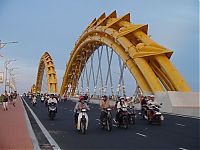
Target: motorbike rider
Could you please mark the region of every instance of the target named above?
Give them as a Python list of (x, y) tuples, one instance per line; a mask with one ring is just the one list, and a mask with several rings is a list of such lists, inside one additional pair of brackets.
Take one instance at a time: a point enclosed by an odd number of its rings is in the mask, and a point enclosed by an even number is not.
[(36, 103), (36, 95), (33, 95), (32, 102), (32, 104)]
[(106, 114), (105, 110), (110, 107), (109, 100), (108, 102), (108, 98), (105, 94), (104, 96), (102, 96), (100, 103), (101, 112), (100, 117), (100, 119), (101, 123)]
[(120, 110), (124, 107), (127, 108), (127, 104), (125, 102), (125, 98), (124, 97), (120, 97), (118, 102), (117, 103), (117, 107), (116, 105), (117, 109), (116, 118), (116, 122), (119, 122), (120, 114), (122, 110)]
[(81, 109), (86, 108), (84, 109), (90, 110), (89, 106), (86, 104), (84, 100), (85, 100), (85, 97), (84, 96), (80, 96), (79, 99), (79, 100), (76, 104), (74, 109), (75, 115), (74, 113), (75, 125), (76, 128), (78, 121), (78, 116), (81, 111)]
[(152, 113), (152, 106), (154, 105), (159, 106), (159, 105), (155, 100), (155, 96), (154, 95), (150, 95), (149, 98), (149, 100), (147, 102), (147, 108), (148, 106), (147, 112), (147, 114), (151, 120), (153, 116), (152, 115), (153, 111)]
[(133, 108), (133, 104), (132, 97), (126, 97), (125, 102), (128, 108), (129, 107), (131, 110)]
[[(55, 103), (57, 106), (57, 101), (56, 96), (53, 95), (55, 94), (51, 94), (50, 98), (48, 100), (48, 106), (52, 103)], [(56, 114), (57, 112), (57, 107), (56, 109)], [(50, 108), (48, 108), (48, 109), (49, 109)]]

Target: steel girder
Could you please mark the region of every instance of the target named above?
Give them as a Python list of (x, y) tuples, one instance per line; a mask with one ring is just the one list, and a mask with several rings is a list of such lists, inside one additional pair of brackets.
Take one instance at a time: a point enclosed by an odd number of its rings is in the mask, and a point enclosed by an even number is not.
[(154, 93), (160, 91), (183, 91), (187, 92), (192, 91), (188, 85), (181, 75), (170, 61), (170, 58), (173, 52), (170, 50), (160, 45), (155, 42), (147, 35), (148, 25), (142, 25), (134, 24), (130, 22), (130, 14), (127, 14), (121, 17), (117, 17), (116, 10), (107, 17), (104, 12), (98, 19), (94, 19), (86, 29), (80, 37), (76, 43), (74, 49), (72, 50), (70, 58), (67, 64), (61, 88), (60, 94), (63, 95), (64, 92), (68, 90), (69, 84), (72, 89), (71, 94), (73, 95), (78, 82), (80, 76), (85, 64), (91, 55), (99, 46), (106, 45), (112, 48), (121, 58), (139, 85), (143, 92), (150, 93)]

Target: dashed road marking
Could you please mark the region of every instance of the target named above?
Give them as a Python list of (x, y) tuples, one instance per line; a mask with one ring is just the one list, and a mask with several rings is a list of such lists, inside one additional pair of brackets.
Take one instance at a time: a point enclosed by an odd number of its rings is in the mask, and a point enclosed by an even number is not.
[(183, 148), (179, 148), (179, 150), (189, 150), (184, 148)]
[(119, 127), (117, 125), (113, 125), (115, 127)]
[(146, 135), (139, 133), (135, 133), (138, 135), (142, 136), (143, 137), (148, 137)]
[(176, 123), (176, 125), (184, 127), (186, 125), (182, 124)]

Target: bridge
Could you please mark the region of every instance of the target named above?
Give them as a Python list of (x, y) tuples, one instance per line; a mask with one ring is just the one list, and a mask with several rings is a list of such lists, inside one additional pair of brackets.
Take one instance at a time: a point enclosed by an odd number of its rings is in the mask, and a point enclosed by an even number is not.
[[(173, 51), (168, 49), (152, 40), (148, 35), (148, 25), (146, 25), (131, 23), (130, 17), (130, 13), (123, 16), (117, 16), (116, 10), (108, 15), (104, 13), (98, 18), (93, 20), (83, 32), (79, 39), (77, 41), (74, 48), (70, 54), (70, 58), (67, 62), (62, 84), (59, 92), (55, 66), (52, 58), (48, 52), (45, 52), (40, 59), (38, 69), (36, 81), (30, 90), (34, 93), (39, 92), (40, 94), (42, 87), (46, 93), (56, 93), (62, 95), (67, 95), (68, 97), (86, 94), (91, 95), (95, 98), (104, 95), (111, 95), (112, 97), (125, 96), (137, 96), (140, 92), (144, 95), (155, 94), (157, 100), (166, 104), (166, 107), (162, 110), (172, 113), (177, 112), (177, 109), (184, 109), (185, 115), (190, 115), (199, 116), (198, 109), (198, 93), (192, 92), (189, 86), (170, 60)], [(188, 98), (193, 99), (188, 103)], [(125, 92), (128, 88), (130, 93)]]
[[(199, 117), (199, 93), (192, 92), (189, 86), (170, 60), (173, 51), (153, 41), (148, 34), (148, 25), (132, 23), (130, 19), (130, 13), (119, 17), (115, 11), (108, 15), (104, 13), (98, 18), (94, 19), (83, 32), (80, 36), (70, 54), (63, 77), (62, 86), (58, 89), (58, 82), (56, 74), (56, 67), (53, 61), (53, 58), (48, 51), (44, 53), (39, 61), (37, 76), (35, 83), (31, 86), (31, 92), (35, 94), (38, 93), (53, 93), (68, 97), (68, 101), (61, 101), (58, 105), (58, 113), (54, 121), (48, 119), (47, 110), (38, 97), (36, 107), (32, 106), (31, 101), (25, 96), (21, 96), (27, 114), (34, 137), (32, 138), (35, 148), (48, 149), (146, 149), (174, 149), (187, 150), (199, 148), (199, 135), (198, 131)], [(127, 130), (119, 129), (115, 126), (112, 132), (108, 133), (103, 131), (99, 128), (99, 98), (103, 95), (111, 95), (114, 103), (117, 96), (133, 96), (137, 98), (141, 94), (145, 95), (154, 94), (158, 102), (162, 102), (163, 106), (162, 110), (166, 119), (161, 126), (153, 125), (149, 125), (142, 118), (139, 112), (140, 105), (135, 101), (135, 108), (138, 109), (136, 115), (136, 123)], [(90, 124), (86, 135), (80, 135), (74, 130), (73, 123), (73, 109), (77, 100), (77, 96), (86, 94), (92, 97), (90, 104), (91, 110), (89, 113)], [(111, 112), (115, 117), (115, 110)]]

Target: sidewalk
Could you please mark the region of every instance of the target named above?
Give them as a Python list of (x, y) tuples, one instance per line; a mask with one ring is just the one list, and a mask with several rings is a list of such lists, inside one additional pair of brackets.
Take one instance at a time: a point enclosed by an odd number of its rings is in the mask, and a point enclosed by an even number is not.
[(0, 150), (12, 150), (16, 149), (25, 150), (32, 150), (33, 148), (32, 142), (30, 137), (26, 123), (23, 106), (21, 105), (23, 105), (20, 97), (19, 96), (15, 107), (11, 104), (8, 105), (8, 110), (6, 111), (3, 110), (3, 105), (0, 105)]

